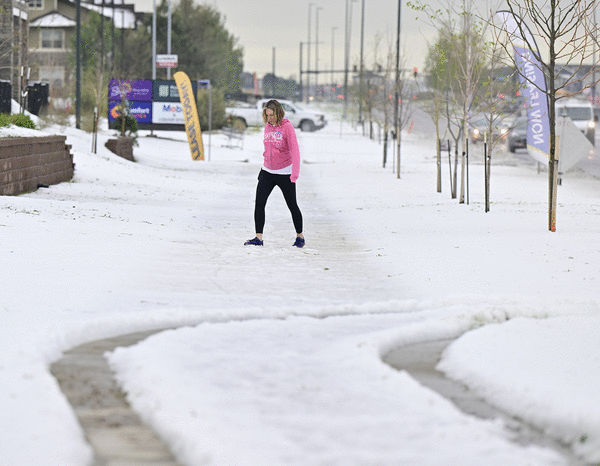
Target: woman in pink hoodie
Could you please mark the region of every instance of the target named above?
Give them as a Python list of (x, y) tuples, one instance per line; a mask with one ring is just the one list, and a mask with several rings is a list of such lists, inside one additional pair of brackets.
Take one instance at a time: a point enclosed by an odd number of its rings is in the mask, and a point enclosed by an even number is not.
[(276, 100), (269, 100), (263, 108), (263, 119), (265, 123), (264, 136), (264, 164), (259, 174), (256, 192), (254, 217), (256, 237), (245, 242), (245, 245), (263, 246), (263, 229), (265, 222), (265, 209), (268, 198), (276, 185), (281, 189), (286, 203), (291, 213), (297, 236), (293, 245), (300, 248), (304, 246), (305, 242), (303, 234), (303, 218), (296, 199), (296, 182), (299, 176), (300, 162), (300, 155), (295, 130), (291, 122), (284, 117), (285, 113), (281, 104)]

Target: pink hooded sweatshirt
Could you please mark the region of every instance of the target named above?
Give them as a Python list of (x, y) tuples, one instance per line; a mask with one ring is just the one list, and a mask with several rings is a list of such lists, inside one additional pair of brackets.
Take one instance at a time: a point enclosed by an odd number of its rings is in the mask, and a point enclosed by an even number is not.
[(269, 123), (265, 124), (264, 135), (264, 165), (267, 169), (274, 170), (278, 170), (292, 165), (292, 173), (290, 179), (294, 184), (297, 180), (299, 175), (300, 165), (300, 155), (295, 130), (291, 122), (285, 117), (281, 122), (281, 126), (274, 126)]

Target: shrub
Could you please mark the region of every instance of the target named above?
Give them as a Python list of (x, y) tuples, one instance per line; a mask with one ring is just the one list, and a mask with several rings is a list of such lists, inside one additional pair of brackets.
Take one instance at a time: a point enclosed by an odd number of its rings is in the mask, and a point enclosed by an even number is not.
[(36, 129), (35, 123), (31, 119), (28, 115), (18, 113), (16, 114), (0, 114), (0, 126), (5, 126), (14, 125), (20, 127), (32, 129)]
[(122, 136), (126, 135), (131, 136), (136, 136), (138, 129), (137, 122), (136, 118), (128, 115), (125, 118), (125, 125), (123, 129), (123, 116), (119, 115), (115, 120), (115, 126)]

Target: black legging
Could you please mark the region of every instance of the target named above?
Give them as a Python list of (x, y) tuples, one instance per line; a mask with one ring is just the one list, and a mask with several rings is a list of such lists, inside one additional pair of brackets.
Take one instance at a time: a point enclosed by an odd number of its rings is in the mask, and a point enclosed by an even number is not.
[(296, 184), (292, 183), (289, 174), (273, 174), (261, 169), (258, 178), (256, 193), (254, 217), (255, 221), (255, 230), (257, 234), (262, 234), (265, 222), (265, 209), (268, 198), (276, 185), (280, 187), (286, 203), (291, 213), (294, 226), (297, 234), (303, 233), (303, 220), (301, 212), (297, 204), (296, 195)]

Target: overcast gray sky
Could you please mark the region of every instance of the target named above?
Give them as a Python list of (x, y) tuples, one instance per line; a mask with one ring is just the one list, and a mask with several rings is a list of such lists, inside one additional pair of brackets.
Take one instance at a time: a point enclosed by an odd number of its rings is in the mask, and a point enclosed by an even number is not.
[[(273, 47), (275, 47), (275, 75), (285, 78), (293, 77), (298, 79), (300, 42), (308, 42), (309, 9), (311, 14), (311, 41), (316, 42), (316, 11), (318, 7), (319, 25), (318, 70), (331, 70), (332, 36), (334, 44), (333, 53), (335, 69), (343, 69), (344, 63), (345, 15), (346, 0), (295, 0), (289, 1), (245, 0), (209, 0), (202, 2), (213, 6), (224, 15), (226, 29), (237, 38), (244, 51), (244, 71), (257, 72), (260, 77), (273, 71)], [(405, 59), (405, 66), (411, 69), (415, 66), (422, 68), (429, 44), (437, 35), (422, 13), (417, 14), (405, 5), (408, 0), (401, 0), (401, 46)], [(378, 34), (388, 34), (382, 43), (382, 54), (388, 40), (395, 44), (398, 13), (398, 0), (364, 0), (365, 9), (364, 20), (364, 43), (365, 67), (373, 63), (374, 37)], [(350, 66), (359, 61), (362, 0), (353, 0), (352, 4), (352, 29)], [(152, 0), (133, 0), (139, 11), (152, 11)], [(311, 69), (315, 68), (316, 49), (314, 43), (311, 47)], [(303, 69), (306, 69), (306, 45), (304, 45)], [(483, 0), (475, 0), (484, 10), (487, 2)], [(320, 82), (329, 81), (329, 74), (319, 78)], [(436, 0), (431, 0), (424, 3), (436, 4)]]

